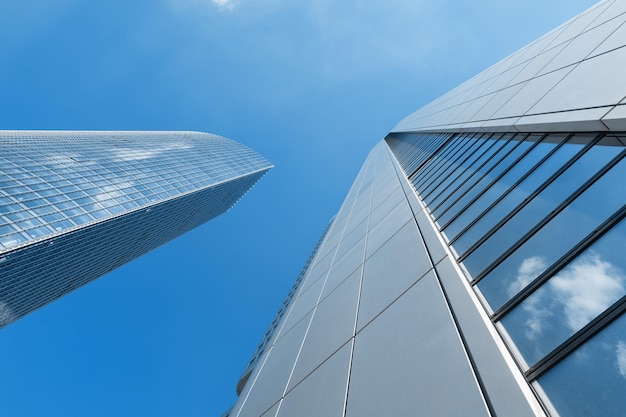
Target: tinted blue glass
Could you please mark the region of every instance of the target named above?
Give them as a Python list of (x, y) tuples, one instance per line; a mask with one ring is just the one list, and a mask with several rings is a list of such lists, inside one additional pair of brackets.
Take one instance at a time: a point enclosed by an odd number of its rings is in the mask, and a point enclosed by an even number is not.
[(562, 417), (622, 417), (626, 408), (626, 346), (626, 317), (623, 316), (570, 355), (548, 372), (538, 379), (538, 383), (550, 399), (551, 403)]
[[(501, 321), (528, 363), (533, 364), (587, 324), (619, 299), (626, 294), (626, 259), (623, 255), (622, 244), (626, 239), (626, 221), (622, 221), (548, 281), (515, 309), (506, 315)], [(517, 286), (511, 286), (509, 293), (514, 294), (524, 282), (520, 282)]]
[(510, 148), (508, 146), (498, 153), (479, 178), (477, 178), (475, 183), (471, 183), (471, 187), (467, 187), (462, 194), (459, 194), (447, 208), (437, 215), (437, 219), (440, 225), (445, 225), (475, 198), (485, 191), (494, 180), (503, 172), (521, 155), (532, 145), (531, 141), (514, 141), (510, 142)]
[[(522, 201), (527, 204), (512, 218), (494, 233), (463, 261), (466, 266), (472, 273), (478, 274), (526, 233), (594, 175), (621, 151), (622, 147), (597, 145), (592, 147), (542, 191), (530, 201)], [(561, 148), (577, 149), (579, 145), (568, 145)], [(554, 157), (564, 156), (560, 151)]]
[(447, 163), (457, 155), (459, 150), (467, 143), (468, 139), (467, 137), (454, 137), (441, 149), (430, 157), (428, 161), (420, 171), (412, 178), (412, 182), (416, 187), (422, 188), (428, 184), (436, 178), (436, 173), (440, 171)]
[[(158, 202), (189, 191), (195, 191), (267, 166), (267, 162), (257, 154), (241, 145), (218, 136), (191, 132), (0, 132), (0, 144), (3, 148), (3, 157), (0, 161), (0, 172), (11, 178), (2, 182), (2, 194), (13, 197), (0, 200), (0, 213), (12, 213), (31, 208), (27, 217), (42, 220), (42, 216), (58, 210), (74, 222), (55, 223), (54, 229), (75, 224), (84, 224), (96, 218), (100, 219), (151, 203)], [(5, 238), (4, 249), (25, 241)], [(25, 235), (40, 237), (42, 229)], [(86, 212), (98, 212), (96, 216), (87, 215)]]
[[(462, 234), (458, 236), (453, 245), (458, 254), (463, 254), (472, 245), (492, 228), (513, 209), (527, 198), (532, 193), (550, 176), (582, 149), (583, 145), (564, 145), (557, 150), (519, 184), (507, 192), (505, 197), (489, 210), (481, 214), (481, 218)], [(470, 260), (466, 265), (473, 263)], [(504, 248), (500, 247), (496, 249), (502, 250)]]
[(421, 188), (421, 194), (424, 199), (428, 197), (432, 198), (437, 195), (440, 191), (448, 185), (450, 180), (461, 172), (466, 165), (468, 158), (471, 158), (481, 147), (486, 142), (477, 138), (470, 138), (465, 144), (457, 153), (454, 158), (452, 158), (443, 166), (431, 183), (426, 186)]
[[(41, 241), (15, 248), (5, 255), (0, 282), (0, 328), (12, 321), (152, 249), (223, 212), (263, 175), (263, 170), (200, 191), (153, 205), (149, 208), (126, 213), (122, 216), (95, 224), (90, 227), (77, 228)], [(22, 226), (27, 229), (24, 233), (0, 237), (0, 245), (15, 246), (9, 239), (24, 241), (44, 237), (52, 232), (47, 225), (36, 225), (37, 219), (32, 219)], [(64, 232), (81, 219), (77, 216), (71, 220), (53, 222), (48, 225)]]
[(492, 307), (502, 305), (508, 298), (511, 293), (524, 287), (543, 272), (551, 265), (618, 210), (626, 203), (626, 188), (621, 186), (626, 174), (626, 163), (623, 159), (607, 173), (601, 177), (588, 189), (569, 204), (568, 206), (491, 271), (477, 284)]
[(485, 146), (476, 154), (476, 158), (469, 159), (463, 170), (451, 181), (450, 186), (440, 192), (434, 197), (430, 199), (424, 198), (433, 214), (440, 205), (454, 195), (457, 190), (470, 181), (471, 177), (476, 177), (479, 173), (484, 172), (484, 166), (494, 155), (500, 148), (506, 144), (506, 140), (490, 140), (484, 139)]
[(443, 229), (449, 239), (453, 240), (474, 220), (478, 218), (487, 208), (512, 187), (514, 183), (527, 173), (545, 156), (557, 145), (555, 143), (543, 142), (538, 144), (520, 161), (516, 165), (494, 184), (476, 201), (464, 210), (457, 218)]

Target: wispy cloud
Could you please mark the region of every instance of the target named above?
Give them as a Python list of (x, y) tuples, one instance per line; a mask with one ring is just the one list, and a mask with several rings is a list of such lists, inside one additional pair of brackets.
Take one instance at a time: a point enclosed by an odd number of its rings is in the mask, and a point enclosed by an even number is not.
[(619, 373), (626, 379), (626, 343), (620, 340), (616, 346), (616, 362)]
[[(540, 289), (522, 304), (522, 308), (526, 313), (525, 328), (525, 334), (528, 339), (534, 340), (547, 329), (562, 325), (572, 332), (577, 331), (587, 324), (625, 293), (624, 284), (626, 280), (621, 270), (609, 262), (601, 259), (598, 253), (590, 251), (551, 279), (546, 286)], [(546, 268), (545, 261), (539, 257), (531, 257), (523, 261), (519, 269), (516, 279), (508, 288), (509, 295), (514, 295)], [(626, 355), (624, 364), (626, 369)], [(559, 317), (558, 321), (554, 316)]]
[(134, 161), (152, 158), (166, 151), (183, 149), (187, 149), (192, 147), (191, 145), (173, 142), (169, 143), (165, 143), (159, 147), (154, 147), (148, 150), (146, 149), (126, 147), (117, 147), (111, 151), (116, 158), (125, 161)]
[(211, 0), (212, 3), (217, 6), (221, 9), (225, 9), (232, 10), (234, 6), (234, 4), (232, 0)]
[(570, 266), (551, 280), (551, 287), (564, 308), (568, 327), (573, 330), (577, 330), (581, 328), (612, 304), (624, 291), (623, 283), (624, 279), (620, 271), (610, 263), (602, 260), (598, 254), (592, 252)]
[(544, 258), (538, 256), (534, 256), (526, 259), (522, 262), (518, 269), (516, 278), (510, 285), (507, 292), (510, 297), (512, 297), (525, 287), (542, 272), (546, 269), (547, 266)]

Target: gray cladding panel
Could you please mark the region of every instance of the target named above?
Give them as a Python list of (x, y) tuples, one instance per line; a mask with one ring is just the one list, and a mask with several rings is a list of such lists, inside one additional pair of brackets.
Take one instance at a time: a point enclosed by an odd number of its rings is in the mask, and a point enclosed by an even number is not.
[(347, 388), (348, 374), (350, 358), (350, 345), (348, 344), (341, 349), (286, 395), (277, 417), (342, 417)]
[[(566, 116), (562, 114), (600, 106), (606, 107), (607, 112), (626, 96), (626, 85), (620, 63), (624, 62), (626, 39), (622, 34), (626, 8), (622, 0), (600, 2), (543, 37), (402, 120), (392, 131), (433, 131), (470, 130), (478, 128), (489, 131), (567, 131), (572, 129), (571, 121), (576, 115)], [(606, 113), (599, 112), (579, 121), (575, 129), (590, 131), (613, 129), (611, 125), (603, 125), (599, 122)], [(518, 119), (538, 114), (543, 115), (540, 128), (537, 122)], [(518, 83), (524, 83), (520, 90)]]
[[(455, 312), (470, 352), (476, 365), (486, 391), (496, 414), (509, 417), (528, 417), (537, 415), (529, 403), (537, 404), (535, 400), (526, 398), (520, 386), (525, 383), (516, 379), (509, 365), (505, 361), (503, 356), (494, 340), (494, 335), (489, 330), (480, 314), (480, 307), (473, 303), (468, 290), (461, 281), (463, 278), (456, 270), (450, 258), (445, 258), (435, 267), (438, 273)], [(530, 398), (531, 395), (527, 388), (526, 393)]]
[(248, 383), (240, 398), (245, 400), (237, 413), (232, 413), (233, 416), (242, 417), (255, 417), (261, 415), (282, 398), (308, 326), (311, 314), (302, 320), (273, 346), (252, 384)]
[(363, 283), (358, 322), (360, 329), (428, 271), (431, 267), (426, 251), (414, 222), (410, 221), (384, 244), (378, 251), (368, 258), (364, 266)]
[(315, 312), (300, 355), (298, 359), (290, 385), (292, 387), (323, 362), (341, 346), (353, 337), (356, 318), (360, 279), (360, 274), (354, 274), (337, 287), (325, 300), (320, 303)]
[(409, 221), (413, 218), (406, 200), (402, 201), (392, 210), (378, 223), (372, 225), (371, 229), (368, 235), (368, 239), (366, 257), (368, 257), (378, 250), (381, 246)]
[(446, 305), (434, 275), (429, 273), (356, 336), (346, 417), (379, 416), (414, 416), (418, 415), (443, 417), (474, 416), (489, 416)]
[(291, 308), (277, 337), (280, 338), (295, 325), (315, 307), (320, 296), (321, 291), (323, 287), (325, 279), (321, 278), (300, 294), (292, 304)]

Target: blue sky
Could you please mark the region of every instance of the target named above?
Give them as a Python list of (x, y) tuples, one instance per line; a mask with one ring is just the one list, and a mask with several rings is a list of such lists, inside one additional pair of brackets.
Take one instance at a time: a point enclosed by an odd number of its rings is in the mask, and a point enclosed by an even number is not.
[(527, 0), (523, 2), (441, 0), (437, 2), (418, 0), (311, 0), (304, 2), (277, 0), (150, 0), (91, 2), (75, 0), (3, 0), (0, 4), (0, 118), (1, 129), (198, 130), (223, 135), (247, 144), (277, 165), (232, 211), (11, 325), (0, 331), (0, 414), (10, 416), (220, 416), (234, 401), (237, 380), (329, 219), (334, 215), (370, 148), (403, 117), (595, 3), (591, 0)]

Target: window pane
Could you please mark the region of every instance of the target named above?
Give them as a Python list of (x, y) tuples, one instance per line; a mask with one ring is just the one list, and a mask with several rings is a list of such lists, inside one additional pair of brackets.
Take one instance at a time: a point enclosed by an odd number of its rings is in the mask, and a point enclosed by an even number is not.
[(457, 195), (458, 190), (465, 189), (465, 184), (470, 183), (472, 178), (477, 178), (479, 174), (485, 171), (485, 167), (498, 151), (508, 142), (503, 138), (497, 139), (485, 140), (486, 144), (480, 151), (475, 154), (476, 158), (471, 158), (463, 171), (458, 173), (458, 175), (447, 189), (441, 192), (435, 197), (431, 199), (424, 199), (433, 213), (441, 204), (446, 202), (452, 197)]
[[(529, 141), (512, 141), (511, 145), (512, 151), (508, 146), (503, 153), (494, 159), (495, 166), (485, 171), (486, 175), (480, 179), (464, 194), (459, 194), (449, 208), (439, 214), (437, 220), (442, 226), (447, 223), (474, 198), (484, 191), (495, 178), (503, 172), (521, 155), (533, 144)], [(512, 153), (507, 153), (510, 149)]]
[(553, 174), (584, 147), (581, 145), (563, 145), (513, 189), (491, 209), (485, 213), (481, 213), (481, 218), (475, 223), (465, 232), (457, 238), (453, 245), (458, 254), (463, 254), (472, 245), (485, 234), (490, 231), (492, 227), (532, 193)]
[[(522, 209), (496, 232), (491, 236), (463, 261), (468, 271), (475, 276), (480, 273), (512, 245), (574, 192), (621, 151), (622, 147), (596, 145), (591, 148), (548, 186), (536, 196)], [(503, 217), (514, 208), (505, 203), (504, 208), (506, 212), (499, 213)], [(566, 148), (579, 149), (576, 145), (566, 145), (560, 149)], [(507, 200), (513, 200), (524, 197), (524, 193), (520, 191), (520, 195)], [(562, 153), (558, 152), (554, 156), (558, 159), (557, 155)]]
[[(548, 281), (521, 304), (505, 316), (501, 321), (518, 348), (529, 364), (533, 364), (591, 321), (626, 293), (626, 259), (623, 255), (622, 243), (626, 240), (626, 221), (622, 221), (586, 250), (572, 262)], [(518, 287), (511, 287), (511, 293), (517, 292)]]
[(464, 211), (460, 216), (447, 226), (444, 230), (450, 240), (457, 237), (462, 230), (478, 217), (495, 201), (508, 190), (517, 181), (525, 174), (533, 168), (546, 154), (556, 146), (554, 143), (548, 143), (544, 142), (536, 145), (530, 152), (499, 180), (494, 184), (475, 202)]
[(623, 180), (626, 176), (626, 160), (622, 159), (618, 164), (605, 174), (561, 212), (480, 281), (478, 286), (494, 310), (507, 301), (513, 290), (523, 288), (607, 219), (626, 203), (626, 187), (623, 187)]
[(434, 197), (444, 188), (447, 186), (455, 175), (462, 171), (463, 167), (466, 166), (468, 157), (475, 154), (476, 151), (480, 149), (481, 146), (485, 144), (485, 140), (475, 139), (470, 139), (467, 143), (458, 153), (454, 158), (447, 162), (444, 168), (439, 172), (431, 183), (426, 187), (421, 187), (422, 195), (425, 199)]
[(622, 417), (626, 408), (626, 341), (626, 317), (623, 316), (570, 355), (544, 375), (539, 378), (537, 382), (550, 399), (551, 403), (562, 417), (574, 416), (579, 417)]

